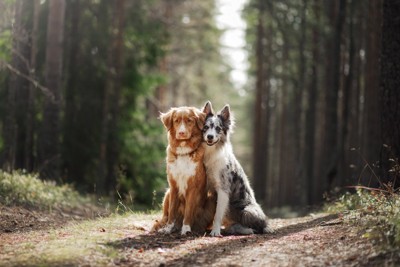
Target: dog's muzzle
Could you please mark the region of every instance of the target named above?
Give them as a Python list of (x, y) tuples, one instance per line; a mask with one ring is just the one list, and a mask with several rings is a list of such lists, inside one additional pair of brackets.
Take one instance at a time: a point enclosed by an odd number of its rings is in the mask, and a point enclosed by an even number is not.
[(207, 145), (211, 146), (217, 143), (218, 141), (219, 140), (214, 141), (214, 136), (212, 135), (207, 135), (206, 137), (206, 141)]

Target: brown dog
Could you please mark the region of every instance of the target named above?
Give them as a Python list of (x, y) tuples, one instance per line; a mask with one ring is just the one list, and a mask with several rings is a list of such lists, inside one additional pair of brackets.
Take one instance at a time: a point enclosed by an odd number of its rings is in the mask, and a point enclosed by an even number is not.
[(161, 114), (160, 118), (168, 131), (167, 164), (167, 173), (169, 185), (169, 189), (165, 195), (163, 205), (163, 217), (161, 221), (157, 221), (153, 227), (153, 231), (158, 231), (166, 233), (170, 233), (175, 229), (181, 228), (181, 234), (184, 235), (189, 232), (204, 233), (207, 227), (211, 225), (214, 217), (216, 204), (216, 196), (208, 191), (206, 173), (203, 161), (205, 148), (202, 139), (202, 130), (205, 120), (205, 114), (198, 109), (191, 107), (171, 108), (167, 113)]

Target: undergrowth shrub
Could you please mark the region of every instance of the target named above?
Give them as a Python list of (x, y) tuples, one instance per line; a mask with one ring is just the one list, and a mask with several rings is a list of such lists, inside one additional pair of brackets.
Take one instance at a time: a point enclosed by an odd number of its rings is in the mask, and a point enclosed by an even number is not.
[(65, 208), (73, 208), (85, 204), (89, 204), (90, 200), (82, 196), (69, 185), (56, 185), (56, 183), (51, 181), (44, 181), (39, 179), (37, 175), (24, 173), (21, 171), (15, 171), (11, 173), (5, 172), (0, 170), (0, 203), (7, 206), (14, 205), (20, 205), (28, 207), (34, 207), (40, 209)]
[(351, 224), (359, 226), (364, 233), (363, 236), (367, 238), (372, 238), (381, 241), (381, 243), (390, 247), (400, 247), (400, 194), (395, 192), (390, 193), (384, 190), (374, 189), (367, 190), (365, 189), (357, 189), (356, 194), (345, 193), (334, 203), (327, 208), (330, 212), (341, 212), (345, 221)]

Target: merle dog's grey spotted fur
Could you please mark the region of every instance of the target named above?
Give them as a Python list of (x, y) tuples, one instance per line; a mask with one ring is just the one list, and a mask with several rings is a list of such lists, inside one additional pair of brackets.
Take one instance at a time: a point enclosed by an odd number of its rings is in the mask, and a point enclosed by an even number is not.
[(204, 161), (206, 167), (208, 179), (214, 184), (216, 191), (221, 190), (227, 194), (229, 198), (227, 208), (224, 214), (227, 219), (235, 223), (230, 232), (237, 233), (244, 233), (248, 234), (253, 232), (260, 233), (272, 232), (268, 225), (268, 219), (255, 199), (253, 190), (250, 186), (248, 179), (242, 167), (234, 155), (230, 144), (229, 135), (234, 123), (234, 121), (230, 112), (229, 106), (225, 106), (218, 114), (214, 115), (211, 104), (208, 101), (203, 109), (207, 116), (203, 132), (203, 138), (207, 145)]

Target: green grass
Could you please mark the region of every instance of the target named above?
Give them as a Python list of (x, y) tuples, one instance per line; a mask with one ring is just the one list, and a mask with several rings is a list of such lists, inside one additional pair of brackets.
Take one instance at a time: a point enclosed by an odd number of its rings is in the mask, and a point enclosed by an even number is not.
[(336, 202), (330, 204), (325, 208), (330, 212), (337, 212), (342, 213), (345, 221), (360, 228), (363, 234), (363, 237), (376, 239), (387, 248), (391, 249), (400, 247), (400, 197), (399, 193), (381, 191), (373, 189), (371, 190), (361, 189), (357, 189), (356, 194), (347, 193), (341, 196)]
[(114, 265), (114, 261), (119, 259), (121, 254), (117, 247), (113, 246), (122, 240), (133, 235), (139, 235), (147, 233), (145, 229), (149, 229), (154, 219), (159, 218), (161, 214), (127, 213), (123, 215), (114, 214), (108, 217), (74, 223), (58, 229), (28, 232), (23, 235), (18, 237), (18, 240), (6, 239), (3, 248), (0, 244), (0, 266), (76, 266), (80, 265), (103, 266)]
[[(121, 257), (117, 247), (112, 245), (133, 234), (144, 234), (151, 226), (154, 220), (160, 217), (160, 213), (150, 212), (144, 213), (134, 212), (126, 205), (119, 201), (113, 214), (106, 217), (99, 217), (94, 220), (77, 221), (71, 220), (60, 228), (41, 229), (22, 233), (13, 233), (4, 237), (0, 243), (0, 266), (76, 266), (80, 265), (103, 266), (114, 265), (114, 261)], [(45, 214), (53, 209), (78, 209), (86, 204), (93, 207), (91, 198), (82, 196), (69, 185), (57, 185), (53, 182), (40, 180), (37, 175), (28, 174), (21, 172), (6, 173), (0, 170), (0, 205), (11, 206), (20, 206), (42, 210)]]
[(72, 208), (77, 207), (83, 204), (88, 204), (91, 202), (89, 198), (82, 196), (69, 185), (56, 185), (56, 183), (51, 181), (44, 181), (39, 179), (37, 175), (29, 174), (17, 171), (11, 173), (0, 171), (0, 203), (7, 206), (14, 205), (18, 205), (28, 207), (34, 207), (41, 210), (50, 210), (53, 208)]

